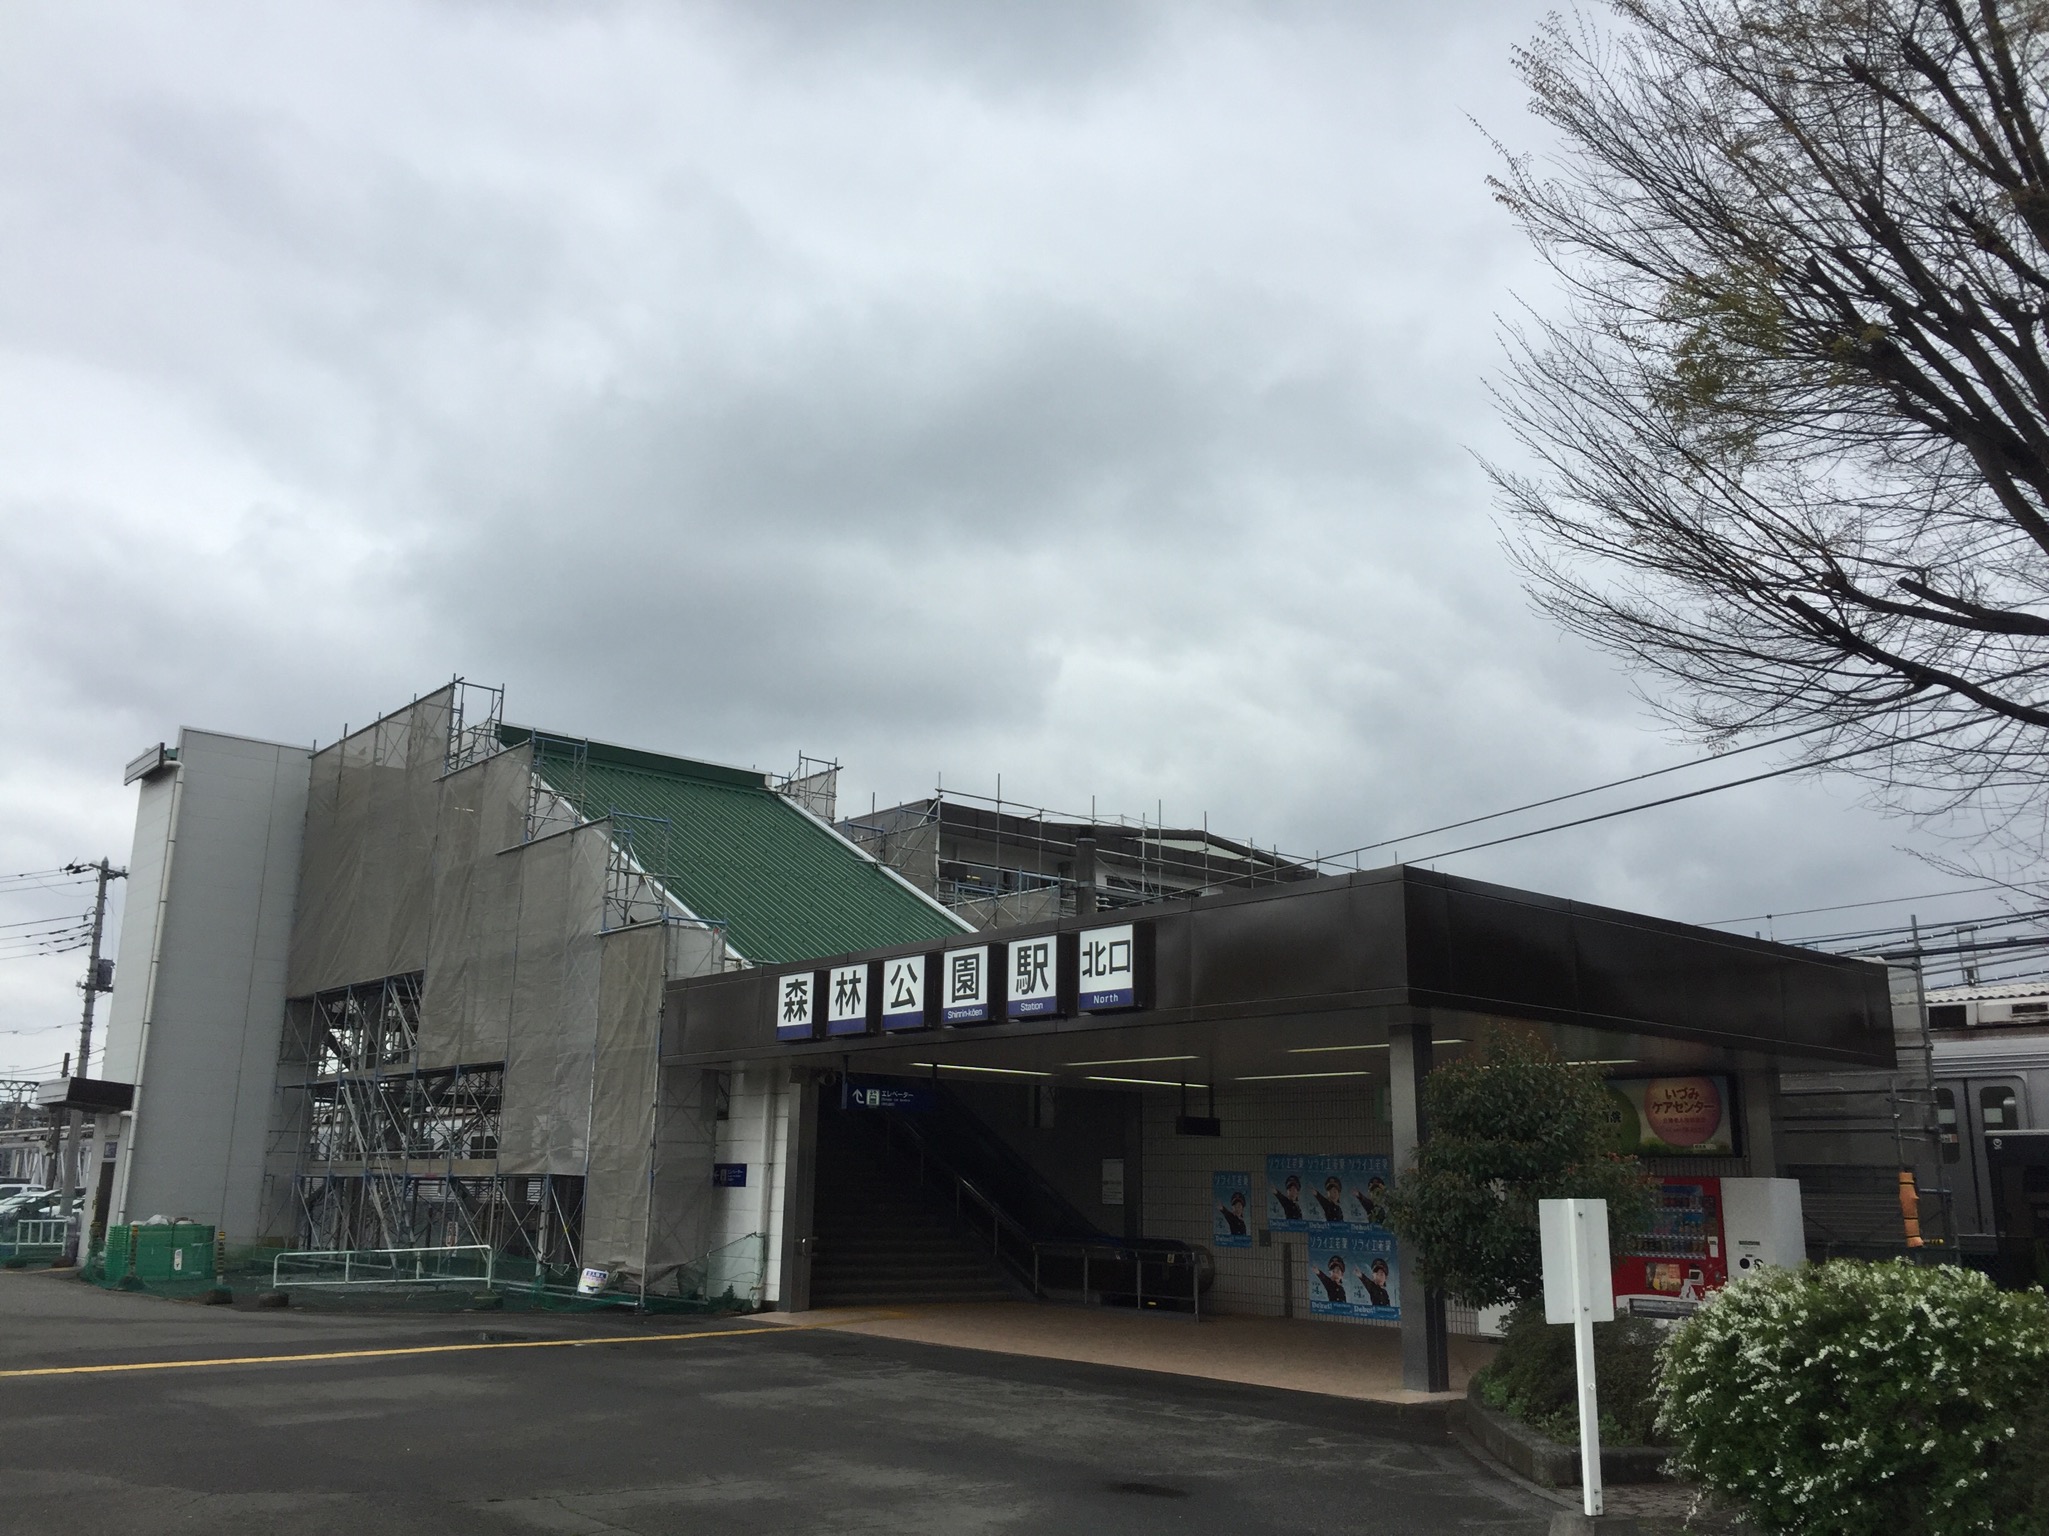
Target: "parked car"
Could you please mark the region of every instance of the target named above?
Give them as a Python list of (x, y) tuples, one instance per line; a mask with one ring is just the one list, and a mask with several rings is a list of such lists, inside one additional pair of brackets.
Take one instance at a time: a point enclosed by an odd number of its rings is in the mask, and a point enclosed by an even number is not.
[[(68, 1215), (62, 1197), (56, 1191), (42, 1190), (17, 1196), (0, 1203), (0, 1235), (8, 1234), (21, 1221)], [(82, 1199), (83, 1191), (79, 1191), (76, 1197)]]

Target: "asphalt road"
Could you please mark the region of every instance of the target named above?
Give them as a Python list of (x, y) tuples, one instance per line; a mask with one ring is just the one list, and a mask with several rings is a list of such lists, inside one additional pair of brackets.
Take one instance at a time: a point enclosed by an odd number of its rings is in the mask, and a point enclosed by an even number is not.
[[(0, 1529), (407, 1536), (416, 1533), (720, 1533), (1303, 1532), (1541, 1536), (1552, 1508), (1482, 1470), (1453, 1445), (1360, 1405), (1299, 1394), (731, 1320), (701, 1324), (509, 1315), (366, 1316), (229, 1310), (98, 1291), (64, 1277), (0, 1273)], [(411, 1349), (348, 1358), (91, 1373), (95, 1364)], [(438, 1347), (613, 1337), (629, 1342), (447, 1350)]]

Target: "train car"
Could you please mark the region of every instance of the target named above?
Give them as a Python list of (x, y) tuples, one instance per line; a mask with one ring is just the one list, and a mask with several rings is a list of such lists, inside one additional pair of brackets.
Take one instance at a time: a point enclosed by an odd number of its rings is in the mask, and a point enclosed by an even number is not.
[(1934, 1060), (1934, 1091), (1941, 1173), (1948, 1190), (1959, 1249), (1967, 1255), (1998, 1258), (2016, 1282), (2035, 1279), (2033, 1196), (2049, 1185), (2049, 1167), (2033, 1168), (2036, 1158), (2049, 1163), (2049, 1137), (2014, 1135), (2049, 1128), (2049, 983), (2037, 982), (1946, 988), (1928, 993), (1927, 1013)]

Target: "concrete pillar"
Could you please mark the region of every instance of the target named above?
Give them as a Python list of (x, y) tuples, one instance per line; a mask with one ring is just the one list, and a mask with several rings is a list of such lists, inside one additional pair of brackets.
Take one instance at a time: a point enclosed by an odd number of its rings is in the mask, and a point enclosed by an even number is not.
[(776, 1309), (787, 1312), (810, 1310), (811, 1263), (813, 1248), (819, 1102), (819, 1084), (809, 1071), (797, 1069), (783, 1091), (788, 1095), (788, 1125), (783, 1168), (779, 1286)]
[[(1404, 1388), (1417, 1391), (1440, 1392), (1449, 1390), (1448, 1349), (1444, 1295), (1438, 1291), (1423, 1292), (1413, 1254), (1402, 1255), (1400, 1324)], [(1431, 1067), (1431, 1043), (1428, 1022), (1403, 1022), (1390, 1025), (1390, 1114), (1392, 1125), (1392, 1164), (1397, 1177), (1412, 1164), (1418, 1147), (1427, 1135), (1422, 1087)]]
[(1773, 1177), (1778, 1175), (1779, 1163), (1775, 1121), (1772, 1114), (1775, 1082), (1775, 1074), (1767, 1071), (1751, 1071), (1742, 1073), (1738, 1081), (1741, 1100), (1741, 1121), (1745, 1157), (1750, 1175), (1754, 1177)]
[(1077, 913), (1084, 916), (1093, 915), (1097, 910), (1097, 840), (1092, 833), (1078, 835), (1076, 840), (1075, 880)]

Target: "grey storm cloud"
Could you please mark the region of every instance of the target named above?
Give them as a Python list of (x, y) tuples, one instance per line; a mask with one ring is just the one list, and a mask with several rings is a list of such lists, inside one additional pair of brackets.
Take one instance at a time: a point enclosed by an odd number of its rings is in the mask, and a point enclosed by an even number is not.
[[(0, 549), (0, 709), (13, 730), (0, 771), (0, 874), (126, 850), (133, 803), (118, 766), (184, 722), (282, 740), (325, 740), (457, 672), (507, 686), (511, 716), (550, 728), (767, 767), (834, 754), (850, 800), (951, 785), (1039, 803), (1165, 814), (1303, 852), (1346, 847), (1678, 759), (1615, 670), (1534, 619), (1503, 560), (1476, 454), (1507, 451), (1485, 395), (1498, 313), (1554, 292), (1486, 191), (1490, 133), (1540, 149), (1507, 63), (1544, 5), (672, 4), (137, 4), (17, 8), (0, 65)], [(1695, 919), (1916, 889), (1929, 880), (1846, 784), (1786, 784), (1459, 860), (1464, 871)], [(53, 1064), (77, 1005), (72, 961), (0, 964), (0, 1060)]]

